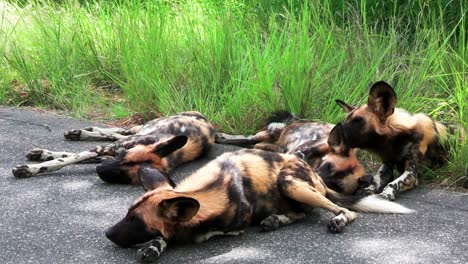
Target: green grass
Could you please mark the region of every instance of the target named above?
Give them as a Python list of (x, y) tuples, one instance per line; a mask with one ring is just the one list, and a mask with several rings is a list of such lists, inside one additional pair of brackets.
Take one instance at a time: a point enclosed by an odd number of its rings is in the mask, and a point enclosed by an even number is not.
[[(467, 6), (465, 1), (365, 1), (320, 1), (309, 6), (306, 1), (255, 0), (196, 1), (180, 0), (176, 1), (92, 1), (41, 2), (33, 4), (0, 2), (0, 47), (4, 51), (0, 63), (0, 102), (5, 104), (28, 105), (70, 110), (77, 116), (85, 116), (100, 111), (113, 119), (139, 112), (156, 112), (165, 114), (194, 109), (205, 114), (226, 132), (249, 133), (258, 129), (268, 112), (277, 109), (287, 109), (308, 118), (337, 122), (345, 116), (333, 101), (339, 98), (356, 105), (365, 103), (369, 85), (378, 80), (385, 80), (395, 86), (398, 96), (398, 106), (414, 112), (425, 112), (438, 120), (468, 125), (468, 71)], [(448, 184), (468, 185), (467, 167), (468, 153), (467, 144), (457, 144), (453, 153), (453, 160), (449, 166), (426, 177)]]

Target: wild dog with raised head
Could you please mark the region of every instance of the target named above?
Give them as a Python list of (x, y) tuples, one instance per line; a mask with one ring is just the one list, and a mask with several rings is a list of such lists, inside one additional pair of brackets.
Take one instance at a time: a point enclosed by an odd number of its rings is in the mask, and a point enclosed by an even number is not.
[(357, 158), (355, 149), (348, 149), (345, 151), (334, 151), (341, 143), (342, 132), (341, 128), (335, 129), (333, 124), (315, 121), (310, 121), (301, 119), (293, 114), (286, 111), (278, 111), (273, 113), (267, 120), (267, 124), (263, 130), (253, 135), (246, 136), (242, 135), (232, 135), (221, 133), (216, 133), (216, 142), (237, 145), (245, 147), (253, 146), (257, 149), (261, 149), (281, 153), (294, 154), (309, 163), (323, 179), (328, 186), (341, 193), (348, 194), (352, 194), (360, 187), (367, 186), (369, 175), (365, 173), (364, 168)]
[[(448, 127), (439, 122), (435, 121), (423, 113), (412, 114), (402, 109), (396, 108), (397, 98), (395, 91), (389, 84), (380, 81), (372, 85), (366, 105), (359, 107), (353, 107), (340, 100), (336, 100), (337, 104), (348, 114), (342, 124), (344, 143), (345, 147), (365, 149), (375, 153), (382, 159), (383, 164), (373, 178), (371, 185), (364, 189), (364, 193), (371, 194), (378, 192), (386, 199), (393, 200), (398, 193), (414, 188), (418, 183), (417, 163), (422, 163), (431, 168), (439, 167), (448, 161), (448, 150), (443, 141), (447, 138), (448, 130), (453, 130), (454, 126)], [(401, 175), (393, 179), (393, 171), (395, 167)], [(459, 133), (460, 139), (464, 139), (464, 131), (462, 128)]]
[(138, 170), (142, 164), (148, 164), (157, 169), (164, 174), (181, 164), (195, 159), (208, 150), (214, 142), (215, 131), (211, 123), (200, 112), (190, 111), (180, 113), (172, 116), (155, 119), (143, 125), (134, 127), (130, 129), (116, 128), (101, 128), (93, 127), (80, 130), (73, 130), (65, 132), (65, 138), (71, 140), (104, 140), (117, 141), (112, 144), (105, 146), (98, 146), (88, 151), (78, 153), (54, 152), (43, 149), (34, 149), (27, 154), (28, 160), (41, 161), (47, 161), (42, 163), (17, 166), (13, 171), (14, 176), (20, 178), (29, 177), (41, 173), (48, 172), (60, 169), (67, 165), (85, 161), (92, 161), (100, 163), (95, 169), (102, 180), (112, 183), (139, 184)]
[(156, 183), (146, 188), (156, 188), (146, 193), (131, 206), (123, 219), (106, 231), (106, 236), (118, 246), (129, 247), (145, 243), (137, 253), (142, 260), (152, 260), (160, 255), (168, 243), (179, 242), (200, 242), (219, 235), (238, 235), (248, 226), (258, 224), (266, 231), (273, 230), (283, 225), (290, 224), (305, 217), (304, 208), (323, 208), (337, 215), (328, 222), (328, 229), (334, 233), (341, 232), (345, 226), (356, 218), (357, 214), (347, 208), (363, 212), (390, 213), (411, 213), (409, 209), (400, 205), (375, 196), (361, 197), (342, 195), (328, 188), (307, 163), (294, 155), (258, 150), (246, 149), (223, 154), (183, 180), (174, 187), (162, 177), (158, 177), (158, 172), (150, 168), (140, 168), (141, 178), (149, 177), (148, 183), (155, 179)]

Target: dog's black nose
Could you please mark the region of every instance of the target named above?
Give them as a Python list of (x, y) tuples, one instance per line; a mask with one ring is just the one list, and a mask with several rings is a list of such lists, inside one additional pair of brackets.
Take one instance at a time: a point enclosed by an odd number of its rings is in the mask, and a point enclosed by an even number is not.
[(123, 184), (129, 184), (132, 182), (130, 177), (126, 172), (120, 165), (120, 161), (115, 159), (110, 159), (112, 160), (107, 160), (96, 166), (96, 171), (100, 179), (101, 179), (106, 182), (112, 183)]

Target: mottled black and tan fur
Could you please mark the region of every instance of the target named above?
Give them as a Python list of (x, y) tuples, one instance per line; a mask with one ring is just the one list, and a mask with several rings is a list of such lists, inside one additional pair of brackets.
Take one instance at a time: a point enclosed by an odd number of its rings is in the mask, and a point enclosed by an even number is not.
[[(356, 218), (357, 214), (347, 208), (365, 212), (390, 213), (410, 213), (410, 210), (398, 204), (372, 196), (364, 197), (344, 196), (328, 188), (321, 179), (306, 162), (294, 155), (260, 150), (246, 149), (223, 154), (174, 186), (157, 180), (158, 184), (150, 185), (159, 187), (146, 193), (130, 207), (126, 216), (118, 223), (106, 231), (106, 236), (119, 246), (128, 247), (146, 243), (139, 251), (139, 256), (144, 260), (152, 260), (160, 255), (168, 243), (183, 242), (200, 242), (218, 235), (234, 235), (242, 233), (247, 226), (259, 224), (266, 231), (273, 230), (283, 225), (292, 223), (305, 217), (305, 209), (310, 208), (323, 208), (337, 215), (329, 221), (328, 228), (333, 233), (341, 232), (345, 226)], [(142, 179), (153, 174), (151, 168), (140, 171)], [(152, 179), (165, 179), (161, 177), (148, 177)]]
[[(344, 144), (347, 148), (358, 148), (368, 150), (378, 155), (384, 162), (372, 180), (372, 184), (363, 191), (368, 194), (379, 193), (383, 197), (393, 200), (398, 193), (414, 188), (418, 183), (418, 174), (417, 165), (422, 164), (430, 168), (440, 167), (448, 161), (448, 151), (447, 144), (444, 144), (449, 134), (453, 134), (455, 125), (447, 126), (434, 120), (427, 115), (422, 113), (413, 114), (402, 109), (396, 108), (397, 98), (395, 91), (389, 84), (379, 81), (371, 86), (367, 104), (360, 107), (353, 107), (340, 100), (335, 101), (348, 113), (342, 125)], [(460, 141), (464, 140), (464, 131), (462, 127), (458, 133)], [(393, 171), (396, 168), (400, 175), (394, 179)]]
[(26, 154), (29, 160), (46, 162), (35, 164), (21, 165), (13, 169), (13, 174), (19, 178), (29, 177), (41, 173), (57, 170), (67, 165), (90, 160), (100, 163), (95, 169), (102, 180), (113, 183), (140, 184), (138, 172), (142, 164), (147, 164), (164, 174), (181, 164), (195, 159), (208, 150), (214, 142), (215, 131), (211, 123), (199, 112), (191, 111), (177, 114), (172, 116), (155, 119), (143, 125), (134, 127), (130, 129), (116, 128), (100, 128), (94, 127), (81, 130), (73, 130), (65, 132), (65, 138), (72, 140), (105, 140), (116, 141), (108, 146), (98, 146), (88, 151), (78, 153), (54, 152), (43, 149), (35, 149)]
[(309, 163), (318, 173), (323, 179), (328, 186), (341, 193), (348, 194), (352, 194), (367, 181), (368, 175), (366, 174), (362, 165), (357, 158), (355, 149), (348, 149), (345, 151), (334, 151), (341, 143), (342, 133), (340, 129), (335, 129), (333, 124), (315, 121), (309, 121), (301, 119), (294, 115), (286, 111), (277, 111), (270, 116), (264, 129), (254, 135), (245, 136), (243, 135), (232, 135), (220, 133), (216, 133), (216, 141), (220, 143), (238, 145), (246, 147), (253, 146), (257, 149), (261, 149), (281, 153), (294, 154)]

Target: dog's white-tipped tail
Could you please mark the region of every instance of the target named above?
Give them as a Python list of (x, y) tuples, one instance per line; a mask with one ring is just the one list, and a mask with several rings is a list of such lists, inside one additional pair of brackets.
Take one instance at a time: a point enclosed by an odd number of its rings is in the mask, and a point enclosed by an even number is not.
[(372, 195), (363, 198), (358, 201), (352, 206), (354, 210), (361, 212), (378, 213), (390, 213), (407, 214), (415, 212), (415, 211), (397, 203), (389, 201), (385, 199), (381, 198), (376, 195)]

